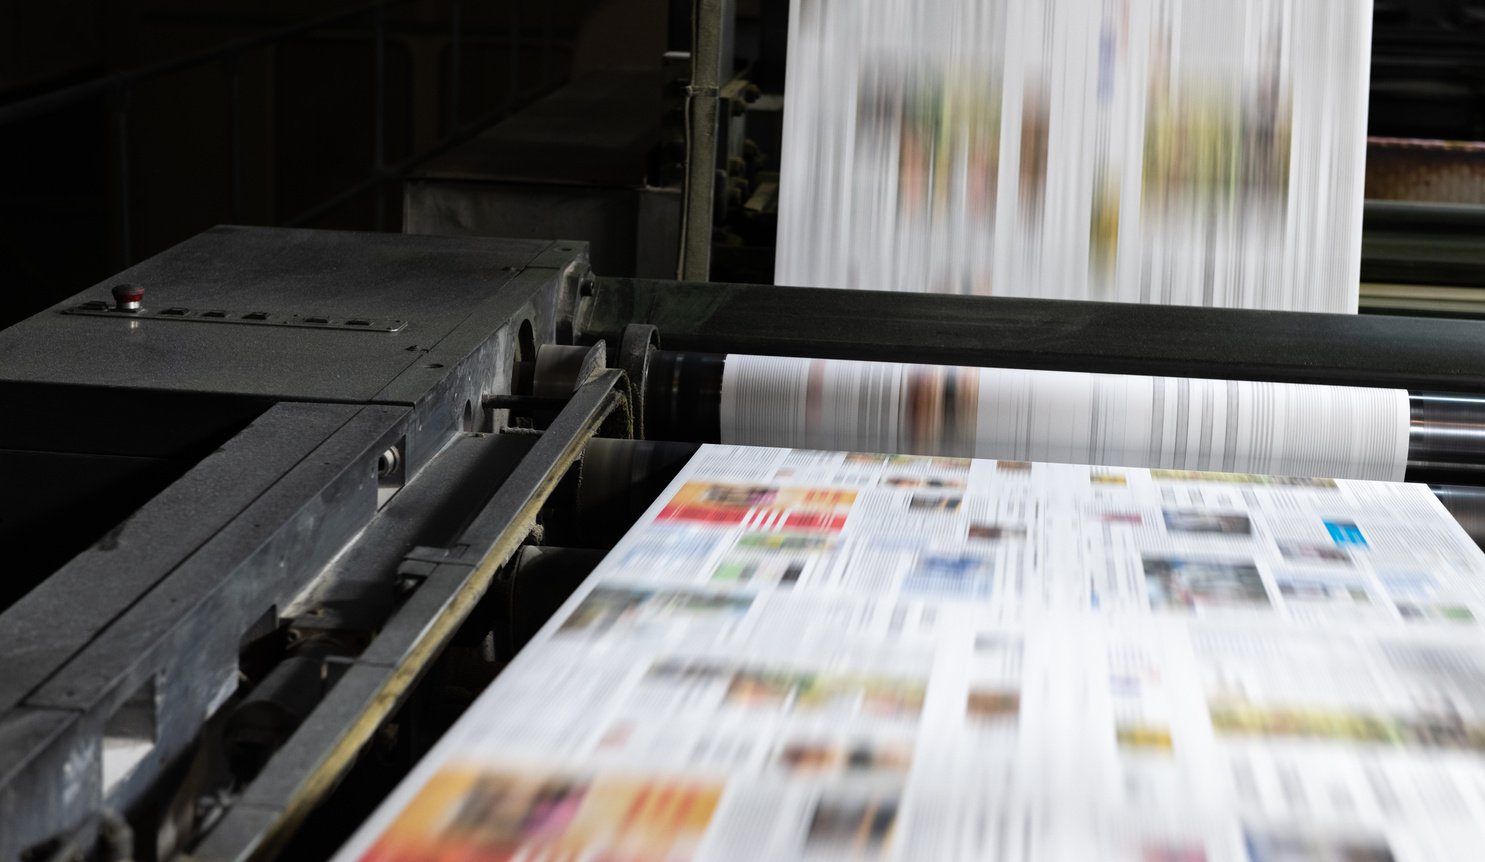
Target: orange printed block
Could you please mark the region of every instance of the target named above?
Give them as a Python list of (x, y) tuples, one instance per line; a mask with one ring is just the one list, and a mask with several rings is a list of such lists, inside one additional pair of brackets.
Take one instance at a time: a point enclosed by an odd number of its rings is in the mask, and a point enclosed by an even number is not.
[(363, 858), (362, 862), (625, 862), (687, 862), (692, 859), (721, 797), (721, 784), (697, 780), (620, 776), (579, 776), (521, 770), (449, 768), (436, 773)]
[(844, 526), (858, 492), (829, 488), (807, 488), (689, 482), (682, 486), (659, 514), (657, 520), (747, 527), (755, 531), (839, 532)]

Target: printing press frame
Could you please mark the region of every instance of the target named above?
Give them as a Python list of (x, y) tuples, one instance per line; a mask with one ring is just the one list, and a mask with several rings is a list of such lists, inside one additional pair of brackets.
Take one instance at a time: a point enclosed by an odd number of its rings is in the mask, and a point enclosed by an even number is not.
[[(599, 428), (628, 431), (626, 382), (619, 372), (598, 373), (578, 387), (567, 407), (543, 434), (486, 435), (484, 399), (509, 391), (516, 362), (561, 330), (587, 267), (582, 245), (217, 227), (0, 335), (0, 399), (9, 418), (0, 442), (11, 475), (45, 477), (76, 492), (44, 495), (43, 517), (25, 521), (37, 491), (9, 484), (7, 542), (38, 549), (16, 555), (11, 580), (47, 573), (59, 546), (77, 554), (0, 616), (0, 859), (69, 859), (74, 851), (143, 840), (146, 855), (169, 856), (195, 840), (198, 799), (224, 790), (198, 778), (223, 766), (201, 761), (198, 741), (235, 720), (248, 749), (280, 731), (282, 747), (218, 810), (197, 858), (240, 858), (271, 849), (345, 771), (531, 531), (537, 511)], [(69, 536), (68, 525), (101, 508), (120, 520), (103, 534)], [(122, 282), (145, 289), (144, 309), (118, 308), (107, 297)], [(250, 680), (243, 671), (274, 641), (281, 660)], [(309, 659), (310, 684), (274, 672), (296, 658)], [(255, 691), (275, 684), (281, 690), (241, 718)], [(110, 754), (133, 750), (136, 762), (109, 770)]]
[[(32, 568), (50, 576), (0, 617), (0, 861), (67, 857), (70, 851), (144, 846), (144, 854), (211, 860), (269, 858), (307, 838), (295, 829), (327, 802), (357, 762), (386, 747), (416, 757), (409, 697), (431, 684), (439, 655), (477, 655), (476, 688), (557, 605), (695, 447), (606, 441), (601, 438), (706, 438), (707, 362), (675, 363), (675, 349), (1397, 387), (1469, 397), (1485, 391), (1485, 322), (1236, 311), (592, 278), (581, 244), (218, 227), (0, 335), (0, 396), (12, 421), (0, 432), (0, 455), (21, 471), (77, 490), (57, 529), (34, 523)], [(1475, 407), (1441, 424), (1416, 416), (1415, 437), (1438, 474), (1470, 481), (1485, 458)], [(116, 523), (69, 539), (66, 518), (91, 506), (117, 514)], [(143, 309), (119, 308), (108, 300), (120, 282), (146, 288)], [(565, 570), (536, 547), (553, 542), (585, 548)], [(106, 771), (105, 752), (135, 752), (136, 762)], [(81, 552), (51, 573), (59, 549)], [(224, 746), (253, 763), (223, 763)], [(1478, 491), (1454, 492), (1474, 506)], [(537, 590), (527, 606), (514, 593)]]

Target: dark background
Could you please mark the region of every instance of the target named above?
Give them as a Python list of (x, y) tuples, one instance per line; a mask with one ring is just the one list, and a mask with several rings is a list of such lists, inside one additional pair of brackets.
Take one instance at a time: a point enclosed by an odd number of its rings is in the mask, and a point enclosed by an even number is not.
[[(454, 0), (413, 0), (383, 3), (381, 157), (377, 153), (377, 14), (368, 10), (285, 36), (284, 31), (342, 12), (374, 5), (363, 0), (0, 0), (0, 289), (5, 297), (0, 326), (9, 325), (215, 223), (400, 230), (401, 176), (417, 162), (547, 92), (580, 70), (658, 65), (667, 46), (667, 0), (465, 0), (459, 5), (459, 74), (453, 75)], [(179, 69), (120, 82), (73, 102), (65, 95), (23, 117), (7, 116), (26, 100), (202, 53), (219, 53)], [(260, 37), (268, 43), (231, 51), (232, 44)]]
[[(215, 223), (400, 230), (400, 176), (423, 158), (529, 102), (583, 70), (656, 66), (667, 47), (685, 47), (684, 0), (465, 0), (457, 4), (460, 35), (458, 74), (454, 74), (454, 0), (408, 0), (384, 3), (381, 119), (378, 123), (377, 13), (365, 11), (286, 36), (282, 30), (368, 4), (359, 0), (0, 0), (0, 293), (0, 327), (11, 324)], [(1377, 0), (1370, 129), (1373, 135), (1481, 140), (1485, 133), (1485, 0)], [(223, 52), (168, 72), (119, 80), (76, 101), (60, 96), (48, 106), (26, 108), (26, 100), (260, 37), (264, 44)], [(756, 14), (757, 0), (743, 0), (739, 15)]]

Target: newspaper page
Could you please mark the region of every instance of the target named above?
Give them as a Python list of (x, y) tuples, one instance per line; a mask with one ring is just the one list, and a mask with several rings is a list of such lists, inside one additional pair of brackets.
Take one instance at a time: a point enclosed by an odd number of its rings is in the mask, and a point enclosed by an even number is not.
[(1411, 413), (1407, 390), (1030, 370), (919, 365), (802, 358), (727, 355), (720, 394), (720, 443), (1190, 469), (1297, 476), (1323, 476), (1401, 481), (1406, 473)]
[(1372, 1), (1358, 0), (797, 0), (792, 5), (782, 162), (776, 282), (791, 285), (1354, 313), (1358, 301)]
[(1396, 862), (1477, 859), (1485, 836), (1484, 557), (1423, 485), (707, 445), (703, 448), (580, 589), (343, 849), (342, 862), (703, 862), (777, 860), (1129, 860), (1133, 862)]

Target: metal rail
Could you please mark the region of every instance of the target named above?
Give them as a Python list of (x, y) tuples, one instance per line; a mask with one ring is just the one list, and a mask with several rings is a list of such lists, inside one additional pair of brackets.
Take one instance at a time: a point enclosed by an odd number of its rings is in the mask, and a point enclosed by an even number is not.
[(678, 273), (681, 278), (700, 281), (709, 278), (717, 180), (717, 145), (720, 92), (724, 73), (731, 71), (723, 69), (722, 16), (729, 7), (723, 0), (694, 0), (692, 14), (691, 77), (686, 105), (687, 145), (681, 251)]
[(561, 479), (614, 413), (628, 415), (621, 371), (609, 369), (577, 388), (565, 407), (449, 547), (413, 549), (404, 559), (402, 573), (420, 583), (410, 598), (268, 766), (245, 791), (241, 799), (188, 856), (194, 862), (254, 862), (273, 858), (312, 808), (322, 800), (346, 774), (375, 731), (396, 708), (488, 590), (498, 570), (510, 560), (534, 527), (537, 514)]

